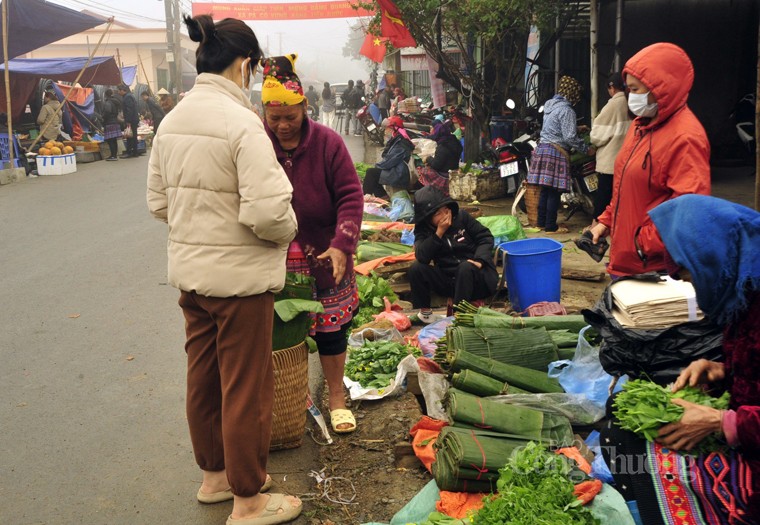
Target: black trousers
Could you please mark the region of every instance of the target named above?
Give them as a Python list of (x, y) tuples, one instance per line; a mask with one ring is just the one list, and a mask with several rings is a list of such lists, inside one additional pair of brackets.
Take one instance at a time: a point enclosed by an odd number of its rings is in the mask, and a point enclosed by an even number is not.
[(363, 183), (363, 192), (365, 195), (369, 194), (379, 198), (388, 199), (389, 197), (387, 193), (379, 181), (381, 170), (377, 168), (371, 168), (367, 169)]
[(554, 188), (546, 186), (542, 186), (538, 207), (538, 226), (550, 232), (558, 230), (557, 218), (560, 202), (561, 192)]
[(129, 123), (132, 130), (132, 136), (126, 139), (126, 149), (125, 154), (134, 156), (138, 156), (137, 143), (137, 134), (138, 122)]
[(446, 273), (439, 267), (428, 265), (415, 261), (409, 271), (408, 276), (410, 281), (412, 302), (414, 308), (429, 308), (431, 303), (431, 293), (436, 293), (445, 297), (453, 297), (455, 304), (463, 300), (469, 301), (486, 298), (494, 294), (498, 283), (498, 274), (495, 269), (485, 266), (479, 269), (474, 265), (466, 261), (462, 262), (454, 275)]
[(594, 206), (593, 217), (595, 219), (605, 211), (611, 200), (613, 187), (613, 175), (611, 174), (597, 173), (598, 183), (597, 189), (593, 195)]
[(110, 157), (117, 157), (118, 151), (118, 147), (117, 138), (114, 138), (110, 139), (106, 139), (106, 143), (108, 144), (110, 152)]

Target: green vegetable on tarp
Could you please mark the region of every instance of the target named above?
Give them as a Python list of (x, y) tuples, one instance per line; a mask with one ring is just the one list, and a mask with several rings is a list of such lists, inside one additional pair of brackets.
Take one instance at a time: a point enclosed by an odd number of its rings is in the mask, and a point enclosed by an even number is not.
[(386, 242), (380, 242), (360, 241), (357, 248), (356, 255), (357, 260), (361, 262), (369, 261), (389, 256), (402, 255), (409, 253), (415, 249), (411, 246), (405, 245), (400, 243)]
[(492, 216), (482, 216), (475, 219), (488, 229), (494, 238), (501, 238), (510, 241), (525, 239), (526, 235), (518, 218), (511, 215), (496, 215)]
[(324, 313), (324, 308), (321, 302), (311, 300), (299, 299), (287, 299), (274, 302), (274, 310), (281, 320), (286, 323), (292, 320), (300, 314), (304, 312), (317, 313)]
[(357, 174), (362, 181), (365, 178), (367, 169), (374, 167), (372, 165), (361, 162), (358, 162), (354, 164)]
[(350, 380), (358, 382), (363, 388), (383, 388), (388, 386), (396, 374), (399, 363), (410, 354), (417, 356), (421, 355), (419, 349), (395, 341), (366, 341), (361, 347), (349, 349), (348, 361), (345, 366), (345, 374)]
[[(640, 379), (626, 382), (623, 386), (621, 391), (615, 398), (614, 404), (616, 423), (620, 428), (634, 432), (651, 442), (656, 438), (659, 430), (664, 425), (679, 421), (684, 413), (684, 408), (671, 402), (675, 398), (721, 410), (729, 409), (729, 393), (725, 392), (719, 397), (713, 397), (698, 388), (688, 386), (674, 393), (670, 389), (647, 380)], [(695, 452), (710, 452), (722, 447), (716, 437), (711, 435), (701, 441)]]
[(451, 380), (452, 385), (458, 389), (481, 397), (507, 394), (524, 393), (526, 392), (516, 387), (511, 386), (507, 383), (490, 377), (472, 370), (465, 369), (453, 374)]
[(497, 484), (498, 495), (493, 495), (483, 499), (484, 505), (472, 518), (473, 525), (494, 525), (498, 524), (525, 525), (545, 524), (550, 525), (596, 525), (600, 523), (592, 514), (575, 496), (573, 478), (582, 477), (572, 461), (563, 456), (547, 451), (544, 446), (531, 442), (513, 452), (499, 471), (500, 475)]

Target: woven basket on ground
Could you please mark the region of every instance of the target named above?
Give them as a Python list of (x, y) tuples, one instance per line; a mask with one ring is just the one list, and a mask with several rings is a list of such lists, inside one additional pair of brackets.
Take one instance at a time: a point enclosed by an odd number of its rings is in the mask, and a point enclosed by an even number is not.
[(274, 399), (272, 431), (270, 450), (276, 450), (296, 448), (301, 446), (306, 424), (306, 408), (308, 389), (308, 345), (303, 342), (295, 346), (273, 352), (275, 386)]
[(534, 227), (538, 225), (538, 207), (541, 190), (541, 186), (533, 184), (526, 184), (526, 191), (524, 197), (526, 205), (529, 226)]

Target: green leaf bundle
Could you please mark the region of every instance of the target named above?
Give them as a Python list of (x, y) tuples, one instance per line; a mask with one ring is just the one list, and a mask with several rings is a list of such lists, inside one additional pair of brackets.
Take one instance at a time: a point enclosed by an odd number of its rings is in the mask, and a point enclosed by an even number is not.
[(543, 372), (516, 365), (501, 363), (492, 359), (478, 356), (463, 350), (448, 351), (444, 358), (443, 366), (454, 373), (465, 369), (474, 371), (507, 383), (532, 393), (561, 393), (565, 391), (556, 379), (548, 377), (547, 372)]
[(472, 370), (465, 370), (452, 374), (451, 382), (454, 387), (460, 390), (482, 397), (508, 394), (525, 393), (526, 391), (485, 375), (479, 373)]
[(505, 434), (530, 440), (540, 440), (553, 443), (559, 446), (569, 446), (573, 440), (573, 433), (568, 419), (563, 416), (547, 413), (529, 408), (513, 405), (494, 402), (452, 388), (448, 392), (445, 403), (449, 418), (454, 422), (455, 426), (463, 425)]
[(502, 363), (518, 365), (527, 368), (543, 371), (547, 370), (549, 364), (558, 359), (557, 348), (548, 332), (543, 327), (520, 330), (507, 330), (496, 328), (475, 328), (458, 326), (448, 328), (446, 335), (447, 346), (450, 351), (463, 350), (475, 355), (492, 359)]
[[(668, 388), (656, 384), (647, 380), (640, 379), (626, 382), (623, 386), (622, 390), (616, 397), (613, 405), (615, 409), (616, 422), (620, 428), (631, 431), (643, 437), (650, 442), (656, 439), (659, 429), (663, 426), (680, 420), (685, 408), (670, 402), (674, 399), (683, 399), (690, 402), (721, 410), (727, 409), (729, 404), (729, 395), (726, 391), (720, 398), (713, 397), (700, 389), (688, 386), (674, 393)], [(714, 436), (709, 436), (700, 443), (697, 451), (706, 452), (721, 447)]]

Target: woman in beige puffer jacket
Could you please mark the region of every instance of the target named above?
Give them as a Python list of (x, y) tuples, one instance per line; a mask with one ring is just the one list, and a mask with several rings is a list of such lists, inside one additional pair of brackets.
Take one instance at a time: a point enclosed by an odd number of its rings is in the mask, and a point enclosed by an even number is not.
[(234, 500), (233, 510), (226, 523), (246, 525), (263, 516), (275, 516), (278, 524), (295, 518), (301, 511), (300, 499), (279, 494), (262, 494), (272, 482), (265, 472), (271, 435), (274, 388), (272, 353), (273, 293), (284, 287), (287, 247), (298, 231), (291, 203), (292, 186), (276, 158), (270, 141), (243, 90), (250, 86), (260, 51), (254, 32), (240, 20), (226, 19), (215, 24), (208, 15), (185, 19), (191, 39), (200, 43), (196, 56), (199, 75), (193, 88), (162, 122), (153, 144), (149, 165), (147, 198), (149, 209), (156, 218), (168, 222), (168, 279), (181, 292), (179, 302), (186, 320), (187, 386), (187, 416), (196, 460), (204, 475), (197, 497), (203, 504)]

